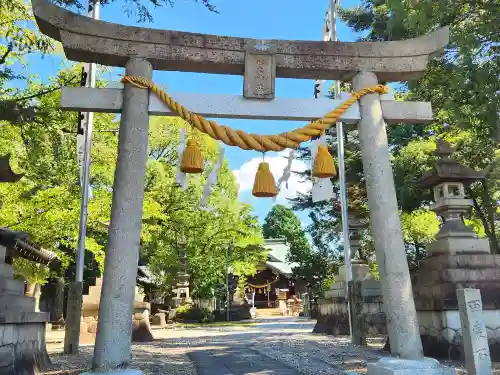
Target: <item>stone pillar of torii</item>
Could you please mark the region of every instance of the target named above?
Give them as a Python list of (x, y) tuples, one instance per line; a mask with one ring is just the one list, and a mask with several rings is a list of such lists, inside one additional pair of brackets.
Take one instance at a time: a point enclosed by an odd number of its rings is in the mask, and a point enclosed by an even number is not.
[[(33, 10), (40, 31), (61, 42), (68, 59), (111, 66), (125, 67), (125, 74), (151, 78), (153, 69), (240, 75), (244, 76), (243, 96), (169, 93), (177, 101), (194, 112), (209, 117), (307, 121), (319, 118), (339, 105), (342, 101), (323, 98), (311, 99), (284, 99), (275, 97), (275, 77), (352, 81), (354, 91), (383, 82), (413, 80), (423, 74), (431, 57), (441, 52), (449, 41), (449, 31), (445, 27), (423, 37), (402, 41), (380, 42), (336, 42), (312, 41), (260, 40), (131, 27), (90, 19), (62, 9), (43, 0), (32, 0)], [(138, 257), (148, 140), (149, 115), (176, 116), (158, 98), (144, 89), (126, 83), (123, 88), (63, 88), (61, 106), (64, 110), (121, 113), (117, 164), (116, 169), (97, 336), (93, 364), (93, 371), (105, 371), (127, 367), (130, 360), (130, 342), (132, 309)], [(403, 368), (414, 369), (415, 373), (448, 373), (432, 360), (424, 359), (406, 257), (389, 154), (386, 124), (399, 123), (418, 124), (432, 121), (431, 103), (381, 100), (378, 94), (370, 94), (363, 97), (338, 120), (358, 127), (370, 213), (370, 221), (375, 242), (392, 355), (399, 358), (385, 359), (369, 369), (370, 373), (395, 373)]]

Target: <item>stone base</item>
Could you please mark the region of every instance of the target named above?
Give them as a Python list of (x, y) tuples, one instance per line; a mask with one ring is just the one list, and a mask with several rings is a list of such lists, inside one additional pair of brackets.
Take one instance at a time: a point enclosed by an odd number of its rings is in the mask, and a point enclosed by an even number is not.
[[(451, 360), (465, 360), (462, 339), (462, 330), (459, 311), (451, 309), (434, 310), (421, 310), (422, 305), (417, 304), (417, 315), (422, 342), (424, 351), (424, 355), (436, 358)], [(492, 360), (496, 361), (500, 361), (500, 309), (493, 310), (485, 309), (482, 314), (486, 328)], [(493, 297), (493, 289), (490, 294), (486, 293), (485, 294)], [(500, 289), (496, 289), (496, 293), (500, 293)], [(489, 299), (491, 303), (494, 299)], [(451, 302), (448, 306), (452, 305)]]
[(458, 254), (454, 255), (444, 254), (437, 256), (431, 256), (419, 262), (419, 269), (412, 274), (412, 281), (415, 303), (417, 310), (435, 311), (440, 310), (458, 310), (456, 292), (457, 288), (469, 288), (480, 289), (484, 310), (500, 310), (500, 255), (484, 254)]
[(0, 374), (5, 375), (33, 375), (43, 371), (51, 364), (50, 360), (46, 350), (45, 337), (47, 317), (43, 314), (32, 313), (32, 315), (42, 315), (41, 322), (12, 323), (8, 324), (0, 324)]
[(151, 330), (149, 315), (150, 308), (150, 304), (145, 302), (134, 302), (134, 313), (132, 323), (132, 342), (149, 342), (153, 341), (153, 336)]
[[(353, 326), (356, 321), (357, 332), (363, 332), (365, 336), (379, 335), (387, 335), (385, 316), (382, 310), (382, 298), (376, 291), (370, 287), (373, 280), (368, 280), (361, 283), (361, 298), (358, 292), (353, 300), (356, 304), (356, 312), (351, 313), (358, 318), (353, 320)], [(312, 332), (333, 335), (349, 335), (349, 314), (345, 297), (336, 296), (336, 297), (325, 298), (318, 300), (318, 309), (317, 322)], [(359, 283), (357, 283), (357, 290), (359, 293)], [(343, 286), (341, 289), (343, 293), (345, 289)], [(329, 292), (336, 293), (333, 289)], [(351, 287), (351, 293), (354, 291)]]
[[(424, 351), (424, 355), (436, 358), (451, 360), (465, 360), (463, 349), (462, 335), (462, 331), (459, 311), (451, 311), (417, 311), (418, 318), (421, 337)], [(482, 314), (488, 337), (488, 343), (491, 355), (492, 361), (500, 361), (500, 310), (485, 310)]]
[(152, 326), (157, 327), (165, 327), (167, 319), (166, 318), (166, 314), (161, 312), (156, 314), (151, 318), (151, 322)]
[(153, 341), (153, 336), (151, 331), (151, 327), (149, 323), (150, 322), (143, 319), (144, 320), (138, 320), (134, 319), (132, 323), (132, 342), (149, 342)]
[(128, 369), (126, 370), (120, 370), (112, 372), (101, 373), (93, 372), (88, 372), (82, 373), (79, 375), (144, 375), (140, 370), (132, 369)]
[(347, 313), (335, 313), (331, 314), (325, 315), (318, 315), (317, 320), (312, 333), (317, 333), (331, 335), (349, 335), (349, 319)]
[(480, 289), (483, 308), (483, 317), (487, 330), (488, 339), (492, 360), (500, 360), (500, 255), (469, 253), (458, 254), (443, 254), (428, 257), (420, 262), (418, 271), (412, 274), (412, 280), (415, 303), (421, 336), (425, 355), (445, 359), (464, 360), (462, 340), (462, 331), (456, 294), (456, 290), (460, 288), (469, 288)]
[[(153, 341), (153, 337), (149, 317), (150, 304), (148, 303), (135, 301), (134, 304), (134, 313), (132, 317), (132, 342), (149, 342)], [(98, 324), (98, 309), (87, 309), (82, 312), (82, 317), (80, 323), (80, 344), (91, 344), (95, 343)]]
[(439, 255), (443, 254), (452, 255), (464, 253), (490, 254), (490, 248), (488, 238), (478, 239), (479, 238), (448, 237), (444, 238), (438, 239), (427, 245), (427, 252), (429, 256)]
[[(349, 335), (349, 318), (347, 313), (333, 313), (335, 314), (323, 315), (317, 315), (317, 321), (313, 330), (314, 333), (318, 333), (330, 335)], [(381, 313), (374, 313), (372, 314), (365, 314), (361, 317), (364, 322), (364, 328), (367, 336), (388, 335), (386, 325), (385, 314)]]
[(419, 360), (410, 360), (391, 357), (385, 357), (374, 363), (367, 364), (367, 374), (370, 375), (456, 375), (456, 371), (454, 368), (442, 367), (437, 360), (426, 358)]

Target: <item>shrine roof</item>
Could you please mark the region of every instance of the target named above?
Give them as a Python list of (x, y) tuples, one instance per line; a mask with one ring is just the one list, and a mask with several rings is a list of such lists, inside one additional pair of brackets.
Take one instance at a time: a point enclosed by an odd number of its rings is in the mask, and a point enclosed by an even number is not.
[(61, 265), (60, 261), (57, 257), (56, 253), (42, 248), (42, 247), (32, 242), (28, 233), (19, 231), (14, 231), (8, 228), (0, 228), (0, 244), (6, 247), (11, 256), (17, 256), (41, 264), (48, 266), (52, 269), (59, 269)]
[(266, 266), (270, 268), (274, 271), (287, 277), (292, 276), (293, 272), (293, 268), (298, 265), (295, 263), (288, 262), (287, 258), (289, 251), (289, 246), (285, 243), (284, 239), (266, 239), (264, 243), (264, 247), (269, 251), (268, 255), (268, 259), (266, 262)]
[(138, 266), (137, 276), (136, 278), (137, 284), (141, 285), (152, 286), (157, 286), (157, 285), (154, 280), (154, 278), (149, 269), (147, 266)]
[(245, 53), (276, 54), (276, 76), (287, 78), (332, 79), (348, 80), (360, 71), (373, 71), (381, 81), (403, 81), (418, 78), (425, 72), (429, 60), (443, 51), (449, 40), (449, 28), (439, 29), (430, 34), (409, 40), (380, 42), (337, 42), (282, 40), (262, 40), (147, 28), (126, 26), (92, 19), (66, 10), (43, 0), (32, 0), (33, 12), (40, 31), (46, 35), (62, 43), (67, 58), (71, 60), (113, 66), (124, 66), (131, 56), (148, 59), (154, 69), (163, 70), (244, 75)]

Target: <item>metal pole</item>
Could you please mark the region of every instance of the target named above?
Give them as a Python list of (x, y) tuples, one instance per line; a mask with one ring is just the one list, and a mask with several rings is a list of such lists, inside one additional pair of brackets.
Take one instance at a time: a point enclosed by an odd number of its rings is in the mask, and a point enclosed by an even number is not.
[(229, 295), (229, 276), (228, 257), (228, 251), (229, 245), (228, 245), (226, 246), (225, 247), (225, 261), (226, 281), (226, 321), (230, 321), (229, 301), (230, 300)]
[[(89, 188), (90, 166), (92, 136), (93, 112), (83, 113), (85, 145), (84, 146), (84, 153), (83, 174), (81, 183), (82, 185), (82, 192), (81, 207), (79, 227), (79, 234), (77, 250), (76, 269), (76, 282), (83, 282), (83, 276), (85, 249), (85, 243), (87, 223)], [(86, 75), (86, 87), (95, 87), (96, 71), (96, 66), (93, 62), (92, 64), (84, 63), (83, 66), (83, 74)], [(100, 11), (100, 6), (99, 1), (94, 1), (92, 6), (89, 2), (89, 17), (95, 19), (99, 19)]]
[[(85, 243), (88, 207), (89, 187), (90, 163), (92, 136), (93, 112), (79, 114), (79, 120), (83, 126), (78, 128), (77, 142), (78, 152), (80, 155), (80, 149), (79, 145), (82, 137), (83, 139), (83, 160), (78, 162), (84, 164), (81, 167), (80, 181), (82, 189), (81, 208), (80, 214), (78, 243), (76, 251), (76, 271), (75, 282), (69, 284), (65, 331), (64, 350), (64, 354), (77, 354), (79, 347), (80, 325), (81, 318), (83, 283), (83, 278), (85, 251)], [(96, 65), (84, 63), (82, 71), (82, 86), (91, 87), (95, 87)], [(89, 0), (88, 7), (88, 17), (99, 20), (100, 6), (99, 0)]]
[[(346, 297), (348, 305), (349, 326), (350, 335), (352, 339), (352, 319), (350, 307), (351, 302), (350, 299), (349, 283), (352, 279), (351, 268), (351, 256), (349, 238), (348, 215), (347, 216), (348, 203), (346, 191), (345, 173), (344, 152), (343, 126), (342, 122), (337, 122), (336, 125), (337, 138), (338, 156), (339, 182), (342, 226), (344, 250), (344, 255), (346, 278)], [(329, 33), (330, 41), (338, 41), (336, 24), (338, 0), (330, 0), (330, 9), (329, 16), (330, 26)], [(339, 98), (340, 94), (340, 81), (336, 80), (334, 90), (336, 98)]]

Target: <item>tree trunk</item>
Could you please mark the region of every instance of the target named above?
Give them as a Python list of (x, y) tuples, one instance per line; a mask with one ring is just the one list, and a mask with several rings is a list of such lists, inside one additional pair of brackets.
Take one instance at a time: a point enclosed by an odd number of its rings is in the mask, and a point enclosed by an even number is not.
[(482, 181), (483, 195), (483, 205), (485, 206), (486, 214), (489, 224), (491, 224), (490, 229), (489, 240), (492, 254), (500, 254), (500, 248), (497, 236), (495, 230), (495, 219), (496, 207), (489, 191), (488, 182), (486, 181)]
[[(494, 227), (494, 221), (492, 221), (492, 225), (490, 227), (490, 222), (485, 211), (483, 207), (487, 210), (487, 205), (483, 200), (482, 205), (478, 202), (477, 198), (477, 194), (472, 191), (472, 189), (468, 189), (469, 196), (472, 198), (474, 208), (484, 227), (485, 233), (489, 240), (491, 252), (493, 254), (500, 254), (500, 250)], [(484, 193), (485, 189), (483, 184), (483, 193), (481, 199), (487, 194)]]

